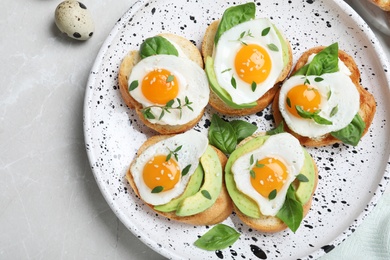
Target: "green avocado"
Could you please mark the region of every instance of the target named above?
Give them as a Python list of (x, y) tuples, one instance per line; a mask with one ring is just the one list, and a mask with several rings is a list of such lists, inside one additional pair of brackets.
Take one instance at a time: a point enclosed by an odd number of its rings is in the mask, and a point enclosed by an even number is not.
[(204, 211), (213, 205), (218, 197), (222, 188), (222, 167), (218, 155), (210, 145), (207, 148), (205, 153), (201, 156), (200, 161), (203, 167), (204, 173), (204, 180), (202, 185), (197, 193), (184, 199), (178, 206), (176, 212), (176, 216), (188, 216), (197, 214)]
[(225, 103), (230, 107), (235, 109), (239, 109), (250, 108), (256, 106), (257, 103), (255, 102), (243, 104), (237, 104), (233, 102), (231, 97), (227, 91), (220, 86), (216, 78), (215, 72), (214, 69), (214, 61), (212, 57), (208, 56), (206, 59), (205, 65), (205, 69), (209, 82), (211, 90)]
[[(209, 82), (211, 90), (222, 100), (225, 104), (234, 109), (241, 109), (250, 108), (255, 106), (258, 104), (255, 102), (241, 104), (237, 104), (233, 102), (231, 97), (227, 91), (222, 87), (218, 83), (214, 69), (214, 61), (212, 57), (208, 56), (205, 63), (205, 69)], [(280, 31), (279, 31), (274, 24), (273, 27), (281, 43), (282, 49), (283, 61), (284, 67), (288, 64), (290, 57), (289, 53), (289, 49), (286, 41)]]
[[(234, 163), (239, 157), (256, 149), (262, 146), (269, 137), (268, 135), (256, 137), (246, 143), (235, 150), (230, 156), (225, 167), (225, 181), (228, 192), (234, 203), (239, 210), (244, 214), (250, 217), (255, 218), (259, 218), (261, 215), (259, 208), (256, 202), (243, 193), (238, 190), (236, 186), (231, 168)], [(300, 173), (306, 176), (309, 181), (299, 183), (296, 193), (297, 198), (303, 205), (310, 199), (315, 183), (315, 176), (314, 165), (312, 160), (310, 156), (306, 150), (304, 150), (305, 158), (303, 169)]]
[(179, 204), (186, 198), (193, 195), (197, 192), (198, 192), (203, 180), (204, 173), (201, 165), (200, 163), (197, 168), (195, 170), (188, 182), (187, 186), (182, 194), (176, 198), (165, 204), (154, 206), (154, 209), (163, 212), (167, 212), (176, 211)]
[(304, 175), (305, 175), (308, 180), (308, 182), (300, 182), (299, 185), (296, 190), (296, 197), (301, 204), (303, 205), (307, 203), (310, 200), (312, 192), (315, 187), (315, 167), (312, 159), (309, 153), (304, 149), (305, 158), (304, 165), (300, 173)]

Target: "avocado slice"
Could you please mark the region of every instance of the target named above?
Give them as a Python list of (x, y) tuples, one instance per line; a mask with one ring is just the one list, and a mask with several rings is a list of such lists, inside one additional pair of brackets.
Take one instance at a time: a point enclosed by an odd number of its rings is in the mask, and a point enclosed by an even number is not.
[(309, 153), (304, 149), (305, 158), (304, 165), (300, 173), (304, 175), (305, 175), (308, 180), (308, 182), (300, 182), (299, 185), (296, 190), (296, 197), (301, 204), (303, 205), (307, 203), (310, 200), (312, 192), (315, 187), (315, 167), (312, 159)]
[[(228, 192), (234, 203), (239, 210), (244, 214), (250, 217), (255, 218), (259, 218), (261, 214), (257, 203), (237, 189), (234, 179), (233, 173), (231, 172), (231, 168), (234, 163), (238, 158), (244, 154), (248, 153), (262, 146), (269, 136), (265, 135), (266, 136), (259, 136), (254, 138), (235, 150), (230, 156), (225, 167), (225, 181)], [(308, 152), (303, 148), (304, 150), (305, 158), (304, 165), (300, 173), (304, 175), (308, 178), (309, 182), (300, 182), (298, 187), (296, 191), (296, 196), (299, 201), (303, 206), (310, 198), (315, 185), (315, 171), (313, 162)]]
[(206, 150), (204, 154), (201, 156), (200, 161), (203, 167), (204, 173), (204, 181), (202, 185), (197, 193), (184, 199), (178, 206), (176, 212), (176, 216), (188, 216), (197, 214), (204, 211), (213, 205), (218, 197), (220, 192), (222, 188), (222, 167), (218, 156), (214, 149), (209, 145)]
[(186, 198), (193, 195), (198, 192), (203, 180), (204, 173), (201, 165), (200, 163), (197, 168), (195, 170), (188, 182), (187, 186), (182, 194), (176, 198), (165, 204), (154, 206), (154, 209), (163, 212), (167, 212), (176, 211), (177, 208), (180, 203)]
[[(256, 106), (257, 102), (246, 103), (242, 104), (237, 104), (233, 102), (231, 97), (229, 93), (222, 87), (218, 83), (214, 69), (214, 61), (212, 57), (208, 56), (205, 63), (205, 69), (209, 82), (211, 90), (222, 100), (225, 104), (234, 109), (241, 109), (250, 108)], [(282, 50), (283, 64), (285, 67), (288, 63), (290, 58), (289, 55), (289, 49), (285, 39), (281, 33), (274, 24), (273, 27), (281, 43)]]
[(212, 57), (208, 56), (206, 59), (205, 65), (205, 69), (209, 82), (211, 90), (227, 105), (232, 108), (237, 109), (250, 108), (256, 106), (257, 103), (255, 102), (243, 104), (237, 104), (232, 101), (231, 97), (227, 91), (220, 86), (216, 78), (215, 72), (214, 69), (214, 61)]

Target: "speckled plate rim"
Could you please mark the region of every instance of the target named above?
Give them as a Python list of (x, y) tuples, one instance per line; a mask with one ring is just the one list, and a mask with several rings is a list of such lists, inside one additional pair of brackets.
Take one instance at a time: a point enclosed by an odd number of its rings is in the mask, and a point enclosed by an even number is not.
[[(350, 226), (350, 227), (339, 235), (330, 243), (328, 248), (322, 248), (322, 250), (317, 250), (310, 254), (310, 258), (320, 257), (326, 252), (338, 245), (354, 232), (354, 228), (359, 226), (376, 205), (389, 182), (390, 174), (390, 156), (387, 163), (384, 167), (384, 172), (382, 180), (378, 183), (378, 187), (372, 196), (370, 202), (358, 216)], [(124, 26), (126, 19), (130, 17), (149, 1), (147, 0), (138, 0), (133, 4), (117, 22), (109, 35), (104, 42), (97, 56), (94, 64), (91, 70), (91, 75), (97, 72), (102, 64), (102, 58), (108, 51), (111, 41), (115, 38), (116, 34)], [(87, 106), (87, 102), (92, 92), (88, 87), (86, 91), (84, 106), (84, 134), (88, 158), (91, 165), (92, 171), (99, 187), (103, 195), (107, 202), (112, 201), (112, 196), (108, 191), (106, 186), (100, 179), (98, 170), (93, 166), (96, 159), (88, 146), (93, 138), (86, 129), (90, 122), (90, 114)], [(332, 0), (339, 6), (341, 10), (352, 14), (350, 18), (363, 27), (365, 34), (372, 39), (373, 49), (378, 53), (379, 61), (385, 68), (389, 68), (389, 62), (379, 42), (374, 34), (369, 27), (359, 15), (347, 4), (340, 0)], [(181, 256), (164, 248), (156, 247), (153, 242), (145, 236), (138, 238), (142, 241), (152, 249), (166, 257), (179, 259)], [(128, 217), (116, 208), (114, 203), (108, 203), (112, 210), (122, 222)], [(134, 235), (139, 235), (139, 229), (130, 223), (124, 223)], [(88, 85), (94, 85), (95, 78), (91, 76), (88, 81)], [(390, 82), (390, 77), (388, 72), (386, 75), (387, 82)]]

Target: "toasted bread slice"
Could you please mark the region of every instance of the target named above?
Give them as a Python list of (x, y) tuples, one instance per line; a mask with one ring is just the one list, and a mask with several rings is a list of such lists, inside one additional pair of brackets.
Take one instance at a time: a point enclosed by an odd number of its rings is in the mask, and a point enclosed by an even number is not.
[[(281, 231), (287, 228), (287, 226), (285, 223), (275, 216), (265, 216), (263, 215), (259, 218), (254, 218), (247, 216), (240, 211), (233, 203), (233, 209), (234, 211), (241, 221), (253, 229), (263, 232), (269, 233), (273, 233)], [(303, 206), (303, 219), (307, 215), (311, 207), (313, 195), (316, 189), (318, 182), (318, 169), (316, 164), (313, 158), (312, 158), (315, 171), (315, 184), (313, 188), (310, 200), (305, 204)], [(245, 139), (238, 144), (238, 148), (255, 137), (260, 135), (264, 135), (266, 133), (260, 132)]]
[[(278, 83), (284, 80), (288, 75), (292, 67), (293, 62), (292, 51), (289, 41), (285, 37), (285, 40), (289, 48), (289, 62), (284, 68), (276, 82), (274, 86), (269, 90), (260, 98), (256, 101), (257, 105), (253, 107), (249, 108), (238, 109), (232, 108), (224, 102), (211, 90), (209, 103), (214, 109), (223, 114), (241, 116), (246, 115), (253, 114), (262, 110), (268, 106), (272, 101), (274, 97), (278, 90)], [(214, 38), (218, 28), (219, 20), (217, 20), (210, 24), (207, 28), (202, 42), (201, 51), (204, 61), (205, 61), (207, 57), (213, 55), (214, 43)]]
[(372, 3), (379, 7), (383, 10), (386, 11), (390, 11), (390, 0), (370, 0)]
[[(367, 132), (373, 120), (376, 109), (376, 102), (374, 96), (365, 89), (360, 83), (360, 72), (353, 58), (344, 51), (339, 49), (338, 55), (341, 61), (343, 61), (348, 68), (351, 72), (350, 78), (356, 87), (360, 95), (360, 105), (359, 114), (365, 123), (366, 125), (363, 135)], [(341, 143), (341, 141), (329, 134), (327, 134), (319, 138), (314, 139), (312, 138), (301, 136), (290, 129), (284, 123), (285, 130), (291, 133), (299, 140), (302, 145), (314, 147), (319, 146), (324, 146), (333, 144), (337, 143)], [(292, 72), (292, 75), (294, 73), (306, 64), (308, 59), (311, 54), (319, 52), (325, 48), (324, 46), (319, 46), (310, 49), (303, 53), (301, 57), (298, 60)], [(278, 106), (279, 100), (279, 91), (275, 96), (272, 106), (273, 114), (276, 125), (279, 125), (283, 119)]]
[[(135, 110), (141, 121), (148, 127), (155, 130), (161, 134), (171, 134), (184, 132), (194, 127), (204, 114), (204, 108), (202, 111), (197, 117), (186, 124), (182, 125), (170, 125), (154, 124), (147, 120), (144, 116), (141, 111), (143, 107), (140, 103), (135, 100), (130, 94), (128, 88), (128, 79), (131, 72), (133, 68), (141, 59), (138, 51), (133, 50), (128, 53), (123, 59), (119, 68), (118, 81), (119, 86), (121, 95), (123, 100), (128, 107)], [(185, 38), (174, 34), (168, 33), (158, 34), (171, 41), (178, 45), (186, 56), (197, 64), (202, 68), (204, 66), (202, 57), (197, 47)]]
[[(153, 205), (145, 203), (147, 205), (154, 211), (159, 214), (168, 218), (174, 220), (184, 223), (195, 225), (211, 225), (219, 223), (226, 219), (233, 211), (233, 205), (229, 195), (223, 182), (222, 184), (222, 188), (220, 193), (217, 199), (213, 205), (209, 208), (202, 212), (194, 215), (182, 217), (183, 216), (178, 216), (173, 212), (164, 212), (158, 211), (154, 209)], [(158, 135), (147, 139), (145, 143), (140, 147), (137, 154), (141, 154), (144, 150), (153, 144), (163, 140), (169, 137), (169, 135)], [(140, 197), (131, 172), (128, 170), (126, 178), (136, 195)], [(220, 151), (214, 147), (213, 148), (217, 153), (223, 169), (227, 161), (227, 157)]]

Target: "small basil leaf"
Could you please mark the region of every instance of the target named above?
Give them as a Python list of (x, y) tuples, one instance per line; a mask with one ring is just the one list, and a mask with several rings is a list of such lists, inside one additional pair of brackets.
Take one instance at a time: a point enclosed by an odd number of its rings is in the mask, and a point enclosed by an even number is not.
[(217, 224), (211, 229), (195, 241), (194, 245), (199, 248), (210, 251), (221, 250), (230, 246), (234, 244), (241, 235), (236, 230), (231, 227), (224, 224)]
[(330, 117), (333, 117), (336, 113), (337, 115), (338, 109), (338, 105), (334, 106), (336, 107), (333, 107), (332, 111), (331, 109)]
[(166, 80), (166, 83), (169, 83), (173, 81), (175, 77), (173, 76), (175, 75), (169, 75)]
[(236, 89), (236, 80), (233, 75), (231, 79), (231, 85), (234, 86), (232, 87)]
[(211, 124), (208, 135), (210, 144), (215, 146), (219, 149), (226, 154), (229, 154), (233, 152), (237, 144), (237, 137), (232, 125), (229, 123), (220, 118), (215, 114), (214, 113), (211, 120)]
[(306, 176), (302, 174), (299, 174), (295, 177), (301, 182), (308, 182), (309, 180)]
[(129, 92), (134, 90), (135, 89), (139, 86), (139, 84), (138, 80), (133, 80), (135, 81), (132, 81), (129, 87)]
[(282, 120), (279, 125), (275, 128), (266, 132), (267, 135), (272, 135), (285, 132), (284, 129), (284, 123)]
[(161, 36), (153, 36), (155, 37), (148, 38), (144, 40), (140, 47), (140, 55), (142, 59), (153, 55), (162, 54), (166, 54), (171, 55), (178, 56), (178, 52), (174, 45), (168, 41), (168, 40)]
[(229, 122), (232, 127), (236, 135), (237, 141), (237, 143), (250, 136), (258, 129), (257, 126), (242, 120), (233, 120)]
[(276, 216), (280, 219), (295, 233), (297, 229), (298, 229), (303, 218), (303, 207), (301, 203), (296, 200), (295, 196), (295, 192), (294, 188), (290, 185), (286, 196), (286, 199), (282, 207), (279, 211)]
[(255, 18), (255, 14), (256, 10), (255, 4), (252, 2), (253, 3), (248, 3), (240, 5), (230, 7), (225, 10), (223, 15), (218, 26), (218, 28), (214, 38), (214, 42), (216, 46), (220, 37), (224, 32), (237, 25)]
[(157, 186), (154, 188), (153, 189), (151, 192), (152, 193), (159, 193), (163, 191), (163, 187), (161, 186)]
[(253, 153), (250, 157), (250, 164), (251, 166), (254, 162), (254, 160)]
[(309, 64), (306, 64), (306, 65), (297, 70), (294, 74), (293, 72), (293, 76), (300, 75), (306, 75), (307, 73), (308, 67), (309, 69)]
[(181, 175), (183, 176), (187, 175), (191, 167), (191, 164), (190, 164), (186, 166), (182, 171)]
[(252, 92), (254, 92), (256, 90), (257, 86), (258, 85), (254, 82), (252, 82), (251, 85)]
[(261, 34), (262, 36), (266, 36), (270, 31), (270, 29), (272, 28), (268, 27), (264, 29), (263, 29)]
[(362, 136), (365, 129), (366, 125), (362, 118), (361, 118), (359, 114), (356, 114), (351, 123), (344, 128), (340, 130), (333, 132), (331, 132), (331, 135), (338, 139), (342, 141), (343, 143), (348, 144), (355, 146), (358, 144)]
[(289, 97), (287, 97), (286, 100), (287, 105), (291, 108), (291, 101)]
[(271, 191), (268, 196), (268, 199), (271, 200), (275, 199), (275, 198), (277, 194), (277, 190), (275, 189)]
[(267, 47), (271, 50), (276, 52), (279, 51), (278, 47), (274, 44), (272, 42), (271, 44), (267, 44)]
[(315, 122), (322, 125), (331, 125), (334, 124), (330, 121), (322, 117), (317, 114), (313, 114), (312, 117)]
[(202, 190), (201, 193), (205, 198), (211, 200), (212, 199), (210, 193), (206, 190)]
[(316, 82), (320, 82), (324, 80), (322, 77), (315, 77), (314, 81)]
[(256, 177), (256, 173), (252, 170), (250, 170), (250, 175), (254, 180)]

